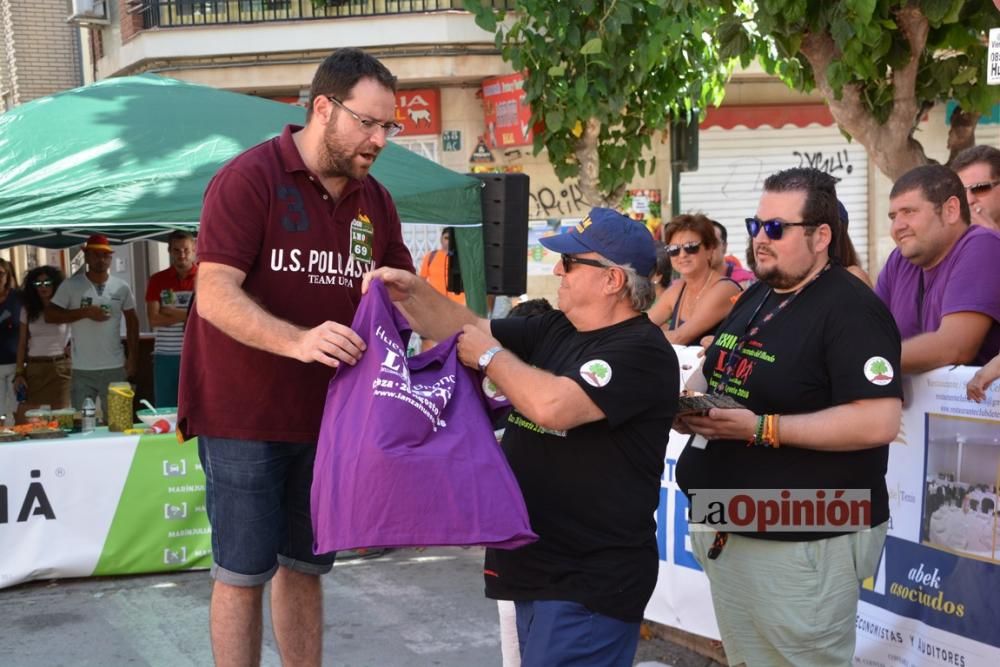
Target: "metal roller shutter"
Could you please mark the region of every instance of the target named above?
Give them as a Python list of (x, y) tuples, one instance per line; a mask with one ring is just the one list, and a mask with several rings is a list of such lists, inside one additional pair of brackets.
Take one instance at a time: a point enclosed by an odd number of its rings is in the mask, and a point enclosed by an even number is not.
[(815, 124), (803, 128), (792, 126), (777, 129), (764, 126), (753, 129), (712, 127), (700, 132), (699, 171), (683, 173), (681, 177), (681, 210), (687, 212), (702, 212), (726, 225), (729, 235), (729, 252), (744, 261), (747, 238), (744, 219), (755, 213), (764, 180), (772, 173), (791, 167), (817, 167), (838, 178), (837, 193), (850, 215), (849, 232), (863, 267), (868, 267), (868, 160), (864, 149), (860, 144), (848, 142), (835, 126), (828, 127)]

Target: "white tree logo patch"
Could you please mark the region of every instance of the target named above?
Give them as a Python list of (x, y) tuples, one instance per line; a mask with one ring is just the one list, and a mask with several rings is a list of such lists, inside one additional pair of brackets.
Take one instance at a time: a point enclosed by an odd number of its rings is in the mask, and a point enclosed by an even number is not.
[(500, 391), (496, 384), (488, 377), (484, 377), (482, 383), (482, 388), (484, 393), (488, 399), (498, 402), (505, 402), (507, 399)]
[(580, 375), (590, 386), (603, 387), (609, 383), (612, 377), (612, 369), (608, 363), (599, 359), (586, 362), (580, 369)]
[(884, 386), (888, 384), (893, 380), (894, 374), (893, 368), (889, 361), (882, 357), (876, 356), (871, 358), (865, 363), (864, 370), (866, 378), (872, 383), (879, 386)]

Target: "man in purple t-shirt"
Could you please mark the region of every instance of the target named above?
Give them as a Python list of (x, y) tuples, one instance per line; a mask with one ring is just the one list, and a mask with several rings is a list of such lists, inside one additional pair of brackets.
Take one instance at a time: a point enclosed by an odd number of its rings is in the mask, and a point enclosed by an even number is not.
[(983, 364), (1000, 351), (1000, 281), (983, 277), (1000, 255), (1000, 234), (980, 226), (970, 226), (969, 208), (962, 182), (954, 172), (942, 165), (925, 165), (907, 172), (894, 185), (890, 194), (891, 235), (897, 246), (879, 276), (875, 291), (889, 308), (903, 337), (902, 366), (904, 372), (915, 373), (954, 364)]
[(402, 240), (399, 216), (386, 189), (368, 174), (377, 155), (401, 128), (394, 120), (396, 79), (381, 62), (357, 49), (340, 49), (322, 62), (312, 82), (306, 127), (288, 126), (281, 135), (238, 155), (215, 175), (206, 190), (198, 242), (199, 270), (196, 299), (190, 311), (181, 358), (179, 428), (188, 437), (198, 435), (212, 535), (214, 580), (210, 618), (212, 647), (217, 664), (260, 664), (263, 588), (269, 580), (272, 624), (283, 664), (320, 665), (323, 622), (320, 575), (330, 571), (335, 554), (314, 555), (309, 500), (317, 439), (327, 387), (334, 367), (358, 362), (365, 345), (349, 325), (361, 296), (362, 275), (382, 265), (413, 272), (412, 260)]

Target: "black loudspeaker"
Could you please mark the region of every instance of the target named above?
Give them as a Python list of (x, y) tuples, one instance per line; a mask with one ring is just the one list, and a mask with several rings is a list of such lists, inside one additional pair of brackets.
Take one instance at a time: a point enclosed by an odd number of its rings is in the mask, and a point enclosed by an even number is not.
[(470, 174), (483, 181), (484, 186), (481, 193), (486, 283), (486, 294), (518, 296), (527, 292), (527, 265), (529, 190), (529, 176), (519, 173), (490, 173), (486, 174)]
[(459, 294), (464, 292), (461, 270), (461, 266), (454, 228), (450, 227), (446, 227), (442, 234), (447, 237), (448, 246), (447, 271), (447, 291), (454, 293)]

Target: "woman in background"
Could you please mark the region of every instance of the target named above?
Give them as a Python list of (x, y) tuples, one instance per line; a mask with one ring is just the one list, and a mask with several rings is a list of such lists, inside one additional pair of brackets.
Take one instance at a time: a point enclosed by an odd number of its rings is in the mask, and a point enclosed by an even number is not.
[[(742, 291), (739, 285), (712, 268), (712, 261), (718, 238), (710, 220), (702, 214), (684, 214), (674, 218), (664, 229), (665, 251), (672, 269), (679, 275), (655, 302), (649, 313), (650, 319), (663, 327), (666, 338), (673, 344), (682, 345), (697, 344), (704, 336), (713, 334), (715, 329), (731, 310), (735, 297)], [(658, 261), (658, 273), (663, 277), (663, 268)]]
[(19, 414), (42, 405), (49, 405), (55, 409), (70, 407), (71, 361), (67, 353), (70, 336), (69, 324), (52, 324), (45, 322), (43, 312), (64, 277), (58, 268), (51, 266), (41, 266), (30, 270), (25, 277), (22, 309), (20, 315), (19, 339), (17, 345), (17, 374), (14, 380), (15, 390), (24, 391), (25, 399), (19, 408)]

